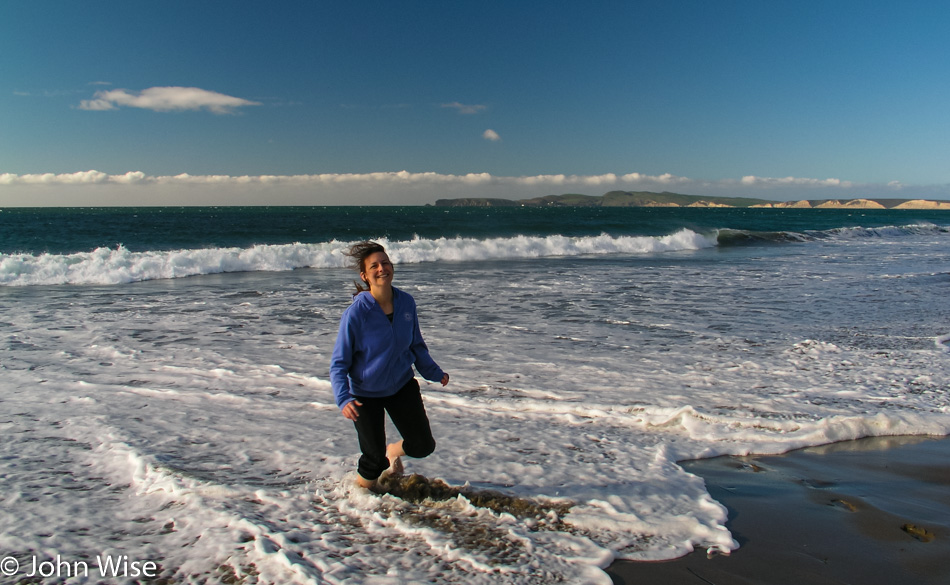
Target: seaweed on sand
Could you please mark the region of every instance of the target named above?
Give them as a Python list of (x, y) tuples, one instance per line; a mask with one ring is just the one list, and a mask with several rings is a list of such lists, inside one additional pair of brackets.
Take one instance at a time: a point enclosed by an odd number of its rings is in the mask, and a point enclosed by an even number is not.
[(456, 499), (461, 495), (474, 506), (487, 509), (500, 514), (508, 514), (521, 519), (536, 519), (546, 527), (557, 530), (562, 524), (560, 518), (569, 511), (574, 502), (566, 501), (545, 501), (506, 494), (499, 491), (478, 489), (469, 486), (459, 487), (451, 486), (439, 479), (431, 479), (418, 474), (396, 475), (385, 478), (380, 483), (380, 487), (384, 492), (408, 502), (418, 503), (428, 500), (438, 502)]

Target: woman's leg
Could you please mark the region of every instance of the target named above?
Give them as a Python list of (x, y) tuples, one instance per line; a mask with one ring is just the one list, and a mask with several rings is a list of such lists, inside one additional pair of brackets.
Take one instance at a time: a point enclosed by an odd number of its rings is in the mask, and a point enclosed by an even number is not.
[(362, 406), (358, 407), (359, 417), (354, 423), (357, 432), (362, 455), (359, 460), (358, 471), (361, 478), (366, 481), (360, 484), (369, 487), (389, 465), (386, 454), (385, 411), (383, 404), (379, 399), (361, 398)]
[(403, 438), (402, 444), (395, 443), (389, 447), (391, 453), (396, 454), (397, 448), (409, 457), (418, 458), (426, 457), (434, 451), (436, 444), (431, 432), (429, 421), (427, 417), (422, 399), (418, 382), (413, 378), (396, 394), (386, 400), (386, 409), (395, 426)]

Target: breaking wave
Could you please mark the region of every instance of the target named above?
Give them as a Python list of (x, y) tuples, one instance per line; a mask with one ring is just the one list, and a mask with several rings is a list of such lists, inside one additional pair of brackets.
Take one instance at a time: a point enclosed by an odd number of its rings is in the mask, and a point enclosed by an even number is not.
[[(0, 286), (59, 285), (106, 285), (230, 272), (287, 271), (302, 268), (338, 268), (346, 265), (345, 251), (353, 242), (335, 241), (309, 244), (258, 245), (247, 248), (218, 248), (133, 252), (120, 245), (114, 248), (101, 247), (89, 252), (66, 254), (0, 254)], [(396, 264), (444, 261), (468, 261), (610, 254), (641, 254), (699, 249), (717, 246), (715, 239), (686, 229), (665, 236), (611, 236), (605, 234), (587, 237), (545, 236), (523, 236), (483, 239), (459, 238), (415, 239), (402, 241), (380, 239)]]

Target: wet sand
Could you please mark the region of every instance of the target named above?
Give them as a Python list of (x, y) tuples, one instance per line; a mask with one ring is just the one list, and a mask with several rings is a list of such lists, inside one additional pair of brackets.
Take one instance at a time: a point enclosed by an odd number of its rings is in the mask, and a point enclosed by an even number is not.
[(708, 557), (703, 549), (674, 561), (642, 563), (618, 560), (607, 570), (615, 584), (714, 585), (889, 584), (950, 584), (950, 437), (873, 437), (800, 450), (779, 456), (726, 457), (682, 463), (687, 470), (704, 478), (710, 494), (729, 509), (728, 527), (741, 547), (728, 555)]

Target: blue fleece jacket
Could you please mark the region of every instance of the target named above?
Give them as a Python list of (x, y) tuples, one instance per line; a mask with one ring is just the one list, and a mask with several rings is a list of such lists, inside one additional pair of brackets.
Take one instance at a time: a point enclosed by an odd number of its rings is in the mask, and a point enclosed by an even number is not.
[(393, 300), (394, 310), (392, 324), (369, 292), (359, 293), (343, 314), (330, 365), (330, 376), (336, 403), (341, 409), (356, 396), (369, 397), (383, 397), (393, 395), (413, 377), (412, 366), (428, 381), (441, 381), (443, 372), (430, 356), (420, 331), (415, 302), (411, 295), (393, 287)]

